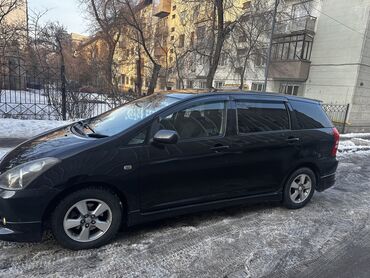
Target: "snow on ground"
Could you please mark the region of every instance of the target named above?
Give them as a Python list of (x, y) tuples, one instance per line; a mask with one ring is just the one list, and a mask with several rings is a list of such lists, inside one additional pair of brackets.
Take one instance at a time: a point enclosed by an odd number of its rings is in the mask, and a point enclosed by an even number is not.
[(370, 138), (370, 133), (350, 133), (346, 134), (342, 134), (340, 135), (341, 139), (348, 139), (357, 138), (361, 137), (360, 138), (364, 137), (366, 138)]
[(0, 119), (0, 138), (30, 138), (46, 131), (52, 129), (69, 124), (70, 122), (61, 121), (41, 120), (28, 120), (6, 119)]

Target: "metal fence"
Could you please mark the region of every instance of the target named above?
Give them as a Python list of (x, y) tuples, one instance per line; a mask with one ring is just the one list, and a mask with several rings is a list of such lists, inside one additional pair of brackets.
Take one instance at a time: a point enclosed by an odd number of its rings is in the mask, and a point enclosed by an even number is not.
[(66, 120), (89, 118), (98, 115), (123, 104), (135, 98), (126, 94), (120, 93), (106, 86), (94, 87), (79, 83), (75, 81), (66, 79), (64, 68), (52, 68), (42, 69), (24, 65), (4, 65), (0, 64), (0, 117), (5, 118), (31, 119)]
[(334, 124), (338, 129), (340, 131), (345, 134), (350, 105), (349, 104), (345, 105), (329, 104), (323, 104), (322, 106), (325, 111)]

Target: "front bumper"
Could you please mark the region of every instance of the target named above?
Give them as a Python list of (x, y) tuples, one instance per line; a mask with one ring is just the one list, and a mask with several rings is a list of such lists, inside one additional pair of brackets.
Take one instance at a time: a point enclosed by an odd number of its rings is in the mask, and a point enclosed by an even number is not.
[(19, 191), (11, 191), (0, 189), (0, 240), (24, 242), (32, 242), (41, 241), (43, 230), (43, 220), (46, 209), (48, 205), (56, 193), (54, 190), (48, 189), (29, 190), (27, 189)]
[(37, 242), (41, 241), (42, 237), (42, 222), (20, 223), (3, 223), (3, 219), (0, 222), (0, 240), (8, 241), (23, 242)]

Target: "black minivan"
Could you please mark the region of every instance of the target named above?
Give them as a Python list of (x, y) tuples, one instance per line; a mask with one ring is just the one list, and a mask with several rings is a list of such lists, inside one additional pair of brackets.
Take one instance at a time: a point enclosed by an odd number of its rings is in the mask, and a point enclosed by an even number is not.
[(16, 241), (40, 241), (45, 229), (49, 227), (60, 244), (74, 250), (98, 247), (112, 240), (123, 224), (129, 226), (162, 218), (199, 211), (262, 201), (280, 201), (287, 207), (293, 209), (301, 208), (309, 202), (315, 190), (322, 191), (335, 184), (335, 174), (338, 164), (336, 157), (340, 135), (326, 115), (318, 101), (276, 94), (222, 92), (202, 94), (181, 93), (156, 94), (136, 100), (96, 117), (47, 132), (20, 145), (5, 156), (0, 163), (0, 239)]

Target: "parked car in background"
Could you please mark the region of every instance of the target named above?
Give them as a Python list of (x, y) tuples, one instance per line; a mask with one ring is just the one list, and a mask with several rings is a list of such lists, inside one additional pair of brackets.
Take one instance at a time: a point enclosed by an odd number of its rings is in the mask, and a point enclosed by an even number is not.
[(64, 247), (76, 250), (99, 247), (111, 241), (122, 225), (132, 225), (193, 212), (245, 204), (249, 202), (272, 201), (282, 202), (287, 208), (296, 209), (304, 207), (310, 200), (315, 191), (322, 191), (335, 184), (335, 175), (338, 163), (336, 156), (339, 140), (339, 135), (317, 101), (290, 96), (274, 94), (221, 92), (209, 94), (170, 93), (157, 94), (136, 100), (96, 117), (47, 132), (22, 144), (5, 156), (0, 164), (0, 240), (31, 241), (41, 240), (43, 230), (49, 226), (58, 242)]

